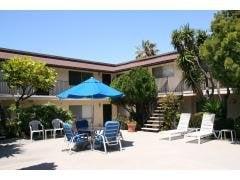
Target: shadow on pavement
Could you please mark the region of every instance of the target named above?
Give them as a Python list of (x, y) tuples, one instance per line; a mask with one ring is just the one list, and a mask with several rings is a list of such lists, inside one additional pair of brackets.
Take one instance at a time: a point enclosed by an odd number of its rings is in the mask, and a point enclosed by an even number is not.
[[(201, 138), (200, 144), (201, 144), (214, 140), (211, 138), (205, 138), (203, 139)], [(188, 141), (186, 143), (198, 144), (198, 140), (196, 139)]]
[(133, 141), (129, 141), (123, 140), (121, 141), (122, 145), (123, 148), (128, 147), (134, 146), (133, 145), (134, 142)]
[(57, 165), (54, 165), (56, 164), (52, 162), (50, 163), (43, 163), (27, 167), (25, 167), (17, 170), (56, 170)]
[[(171, 141), (174, 140), (184, 139), (184, 136), (180, 136), (182, 135), (178, 136), (171, 137)], [(168, 140), (169, 142), (169, 138), (168, 137), (164, 137), (164, 138), (159, 139), (162, 140)]]
[(6, 157), (7, 158), (8, 158), (15, 155), (15, 154), (19, 154), (23, 151), (20, 149), (21, 145), (20, 144), (16, 144), (16, 141), (18, 140), (14, 139), (10, 139), (6, 140), (0, 141), (0, 158)]

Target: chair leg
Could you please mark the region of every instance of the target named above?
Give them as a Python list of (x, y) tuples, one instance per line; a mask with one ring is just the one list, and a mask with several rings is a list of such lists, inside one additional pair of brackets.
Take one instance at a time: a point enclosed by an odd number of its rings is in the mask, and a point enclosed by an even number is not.
[(47, 139), (47, 132), (45, 131), (44, 135), (45, 133), (45, 139)]
[(89, 141), (91, 150), (94, 150), (95, 149), (94, 145), (95, 143), (94, 139), (93, 141), (91, 140)]
[(71, 147), (71, 143), (69, 141), (68, 145), (69, 153), (70, 153), (72, 148)]
[(198, 144), (202, 143), (200, 142), (201, 138), (199, 136), (198, 139)]
[(43, 139), (44, 141), (44, 131), (42, 131)]
[(122, 151), (122, 147), (121, 140), (119, 138), (119, 143), (120, 151)]
[(124, 140), (121, 130), (120, 132), (120, 136), (122, 140)]
[(31, 132), (30, 135), (31, 141), (33, 141), (33, 132)]
[(103, 141), (104, 149), (105, 153), (107, 153), (106, 143), (104, 142)]
[[(94, 141), (90, 141), (91, 149), (91, 150), (95, 150), (95, 139), (92, 140)], [(91, 144), (91, 142), (92, 142), (92, 143)]]

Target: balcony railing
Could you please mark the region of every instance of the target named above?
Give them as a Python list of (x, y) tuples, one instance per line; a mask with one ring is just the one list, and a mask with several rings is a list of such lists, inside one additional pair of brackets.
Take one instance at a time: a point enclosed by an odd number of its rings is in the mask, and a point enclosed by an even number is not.
[[(188, 91), (192, 92), (193, 91), (191, 87), (187, 86), (187, 85), (183, 80), (178, 83), (174, 88), (172, 84), (169, 83), (169, 79), (167, 78), (162, 78), (161, 81), (163, 83), (158, 84), (157, 82), (158, 88), (158, 92), (161, 93), (166, 93), (170, 92), (181, 93)], [(220, 88), (224, 88), (224, 86), (220, 84), (218, 84), (219, 82), (218, 83), (215, 79), (214, 82), (214, 83), (216, 87), (215, 88), (216, 90), (218, 85)], [(204, 82), (201, 86), (202, 89), (205, 90), (206, 90), (206, 85)], [(209, 87), (209, 90), (211, 90), (211, 87)], [(172, 88), (170, 88), (171, 86), (172, 85)]]
[(174, 87), (174, 86), (170, 84), (168, 78), (162, 78), (162, 82), (165, 82), (161, 85), (158, 84), (158, 92), (161, 93), (166, 93), (170, 92), (183, 93), (185, 91), (192, 91), (192, 88), (187, 86), (185, 82), (184, 81), (180, 81), (177, 85), (177, 86)]
[[(64, 81), (58, 80), (53, 88), (48, 91), (42, 92), (44, 91), (37, 91), (35, 95), (36, 95), (43, 96), (41, 95), (50, 96), (55, 96), (60, 93), (69, 88), (70, 88), (69, 82), (68, 81)], [(0, 94), (12, 94), (16, 95), (21, 94), (21, 91), (19, 90), (10, 90), (6, 82), (2, 80), (0, 80)]]

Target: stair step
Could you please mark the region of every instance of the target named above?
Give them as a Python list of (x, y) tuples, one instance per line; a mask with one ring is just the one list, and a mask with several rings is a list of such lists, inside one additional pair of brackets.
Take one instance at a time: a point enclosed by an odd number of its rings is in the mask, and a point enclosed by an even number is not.
[(144, 124), (144, 126), (159, 127), (160, 127), (160, 124)]
[(157, 113), (152, 113), (153, 116), (163, 116), (163, 113), (159, 112)]
[(154, 112), (165, 112), (163, 110), (159, 109), (154, 109)]
[(151, 116), (151, 117), (148, 118), (152, 119), (161, 119), (159, 117)]
[(157, 107), (156, 106), (157, 110), (164, 111), (162, 107), (158, 106)]
[(155, 131), (159, 131), (161, 129), (157, 128), (150, 128), (145, 127), (141, 128), (142, 130)]
[(147, 120), (147, 123), (160, 123), (164, 121), (156, 120)]
[(163, 119), (165, 117), (161, 117), (152, 116), (148, 118), (152, 119)]
[(152, 113), (153, 116), (157, 116), (162, 114), (161, 113)]

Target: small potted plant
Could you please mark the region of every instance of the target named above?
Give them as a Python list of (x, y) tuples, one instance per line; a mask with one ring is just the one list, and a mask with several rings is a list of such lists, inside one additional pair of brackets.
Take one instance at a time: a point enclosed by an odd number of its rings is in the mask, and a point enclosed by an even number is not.
[(131, 119), (127, 121), (128, 131), (129, 132), (135, 132), (137, 124), (137, 122), (135, 120)]

